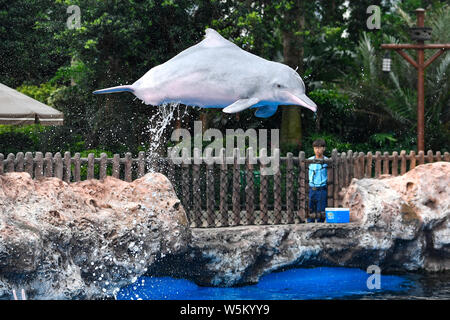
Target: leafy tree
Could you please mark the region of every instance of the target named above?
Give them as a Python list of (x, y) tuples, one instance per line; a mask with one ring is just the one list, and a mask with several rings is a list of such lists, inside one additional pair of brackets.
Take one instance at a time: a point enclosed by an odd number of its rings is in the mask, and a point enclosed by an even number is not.
[[(54, 50), (53, 32), (61, 30), (65, 27), (64, 12), (60, 7), (54, 5), (54, 1), (50, 0), (0, 0), (0, 73), (2, 76), (1, 82), (13, 88), (26, 83), (36, 85), (46, 82), (52, 77), (58, 68), (69, 60), (69, 57)], [(39, 23), (46, 22), (47, 29), (40, 28)]]
[[(350, 94), (358, 112), (365, 113), (371, 121), (368, 126), (372, 131), (368, 130), (366, 134), (367, 139), (377, 133), (379, 137), (383, 133), (395, 132), (399, 141), (410, 141), (407, 145), (411, 148), (415, 144), (417, 122), (416, 71), (402, 58), (396, 55), (392, 56), (393, 71), (385, 75), (380, 69), (382, 56), (386, 53), (373, 45), (374, 40), (369, 34), (363, 33), (357, 49), (358, 65), (361, 71), (358, 77), (350, 78), (345, 90)], [(448, 76), (450, 69), (450, 56), (446, 55), (442, 57), (427, 68), (425, 82), (425, 103), (426, 109), (425, 118), (426, 148), (437, 150), (448, 150), (450, 137), (447, 125), (448, 121), (450, 82)], [(447, 32), (441, 32), (446, 28), (450, 28), (450, 8), (447, 6), (429, 11), (428, 23), (435, 27), (436, 31), (433, 35), (432, 42), (448, 43), (450, 39)], [(385, 36), (383, 40), (387, 43), (396, 43), (409, 41), (401, 34), (402, 39), (397, 39), (392, 36)], [(402, 19), (407, 23), (408, 16), (404, 11)], [(434, 53), (428, 52), (427, 57)]]

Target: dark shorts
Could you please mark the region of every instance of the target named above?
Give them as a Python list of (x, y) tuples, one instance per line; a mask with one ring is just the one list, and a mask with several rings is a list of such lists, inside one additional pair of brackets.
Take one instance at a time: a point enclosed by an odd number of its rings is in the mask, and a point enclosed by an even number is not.
[(327, 187), (318, 188), (318, 190), (313, 190), (311, 186), (309, 189), (309, 210), (311, 213), (320, 212), (324, 212), (327, 205)]

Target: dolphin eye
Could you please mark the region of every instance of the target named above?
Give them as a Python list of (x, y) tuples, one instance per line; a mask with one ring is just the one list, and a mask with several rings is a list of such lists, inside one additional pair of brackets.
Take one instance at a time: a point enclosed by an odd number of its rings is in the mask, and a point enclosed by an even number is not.
[(282, 88), (283, 86), (281, 84), (277, 83), (276, 86), (278, 88)]

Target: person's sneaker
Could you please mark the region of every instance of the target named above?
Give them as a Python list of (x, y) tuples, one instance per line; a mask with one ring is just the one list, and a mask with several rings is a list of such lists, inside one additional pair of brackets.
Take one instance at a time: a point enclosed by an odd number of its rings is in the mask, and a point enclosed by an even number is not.
[(326, 216), (325, 212), (321, 212), (320, 215), (320, 220), (319, 218), (318, 222), (323, 222), (321, 223), (325, 222), (325, 218)]

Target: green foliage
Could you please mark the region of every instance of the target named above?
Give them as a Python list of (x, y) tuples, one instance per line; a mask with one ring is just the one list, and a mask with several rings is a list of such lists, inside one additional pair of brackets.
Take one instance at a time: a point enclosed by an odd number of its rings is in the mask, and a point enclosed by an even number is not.
[[(400, 136), (396, 142), (408, 141), (407, 146), (412, 147), (411, 141), (416, 135), (417, 122), (416, 71), (409, 63), (395, 53), (391, 56), (393, 70), (387, 75), (382, 72), (380, 66), (385, 52), (375, 45), (376, 38), (370, 34), (363, 32), (356, 50), (358, 72), (348, 78), (345, 87), (345, 91), (351, 98), (356, 112), (366, 114), (368, 121), (368, 127), (373, 129), (368, 133), (369, 142), (374, 142), (373, 135), (382, 132), (395, 132), (395, 136)], [(449, 137), (445, 124), (449, 119), (450, 82), (448, 76), (450, 72), (450, 56), (446, 55), (437, 60), (427, 68), (425, 80), (425, 115), (426, 149), (439, 150), (449, 149)], [(439, 6), (434, 10), (430, 9), (428, 13), (430, 24), (437, 26), (433, 41), (446, 44), (450, 39), (448, 33), (439, 31), (443, 28), (450, 28), (450, 6)], [(383, 38), (383, 43), (390, 43), (409, 42), (407, 36), (400, 33), (400, 39), (385, 34)], [(412, 19), (402, 10), (400, 16), (405, 24)], [(427, 52), (426, 58), (430, 57), (434, 52)]]
[(389, 146), (392, 143), (397, 141), (397, 139), (393, 137), (393, 135), (389, 133), (379, 133), (372, 135), (370, 138), (374, 143), (380, 147), (383, 147), (387, 145)]
[[(450, 10), (444, 1), (428, 0), (381, 1), (377, 0), (349, 1), (350, 18), (343, 18), (347, 1), (316, 1), (266, 0), (260, 1), (212, 0), (147, 1), (35, 0), (0, 0), (0, 71), (2, 82), (63, 112), (65, 116), (64, 125), (59, 127), (0, 127), (0, 152), (36, 151), (51, 152), (63, 151), (80, 152), (86, 149), (108, 150), (115, 153), (146, 151), (151, 137), (148, 128), (150, 118), (158, 111), (157, 107), (143, 105), (130, 94), (95, 96), (91, 93), (96, 89), (133, 82), (153, 67), (167, 61), (178, 53), (201, 40), (207, 27), (212, 27), (244, 49), (267, 59), (298, 66), (307, 88), (307, 93), (319, 106), (317, 114), (301, 108), (303, 134), (302, 148), (310, 155), (312, 139), (323, 136), (328, 144), (328, 153), (334, 148), (365, 151), (383, 148), (396, 150), (415, 148), (416, 112), (416, 71), (397, 55), (391, 53), (393, 71), (388, 75), (381, 73), (381, 60), (385, 52), (380, 49), (380, 43), (409, 42), (407, 25), (415, 22), (414, 8), (421, 7), (427, 8), (426, 24), (433, 27), (432, 42), (449, 43)], [(450, 84), (449, 80), (450, 54), (444, 54), (426, 70), (426, 147), (443, 151), (450, 149)], [(207, 114), (208, 125), (224, 132), (226, 128), (280, 129), (282, 120), (281, 109), (269, 119), (255, 118), (251, 109), (235, 115), (225, 115), (219, 110), (200, 110), (191, 107), (185, 124), (189, 129), (200, 114)], [(381, 5), (382, 30), (366, 30), (366, 9), (370, 4)], [(67, 7), (73, 3), (81, 8), (81, 28), (69, 30), (66, 25)], [(289, 60), (286, 54), (286, 34), (292, 34), (297, 55)], [(282, 145), (284, 151), (299, 152), (299, 145)], [(302, 15), (298, 14), (300, 4)]]
[(328, 132), (343, 135), (346, 130), (346, 124), (350, 121), (354, 107), (350, 102), (349, 98), (344, 94), (335, 89), (324, 89), (317, 89), (312, 91), (308, 94), (311, 98), (319, 106), (318, 111), (314, 114), (308, 113), (308, 115), (312, 115), (313, 121), (315, 122), (315, 128), (317, 132), (324, 130)]
[(326, 144), (326, 148), (324, 154), (329, 158), (333, 149), (337, 149), (339, 153), (340, 152), (344, 152), (348, 150), (352, 149), (352, 144), (342, 141), (338, 136), (331, 134), (326, 134), (314, 133), (307, 137), (305, 140), (304, 150), (307, 157), (314, 155), (314, 151), (312, 145), (313, 142), (317, 139), (321, 139), (325, 140)]
[[(55, 51), (54, 33), (65, 28), (65, 8), (58, 5), (52, 0), (0, 0), (0, 73), (2, 76), (1, 82), (13, 88), (19, 86), (24, 83), (39, 85), (48, 81), (53, 75), (58, 68), (69, 60), (68, 56)], [(47, 24), (44, 29), (39, 26), (43, 23)]]
[(57, 90), (57, 87), (49, 82), (47, 82), (39, 85), (39, 86), (35, 85), (31, 85), (23, 84), (17, 88), (16, 89), (16, 90), (29, 96), (34, 99), (39, 101), (45, 104), (50, 104), (49, 100), (51, 95)]
[(24, 152), (31, 151), (40, 151), (40, 136), (47, 128), (37, 124), (35, 125), (18, 126), (12, 125), (0, 125), (0, 153), (3, 153), (5, 156), (10, 153)]

